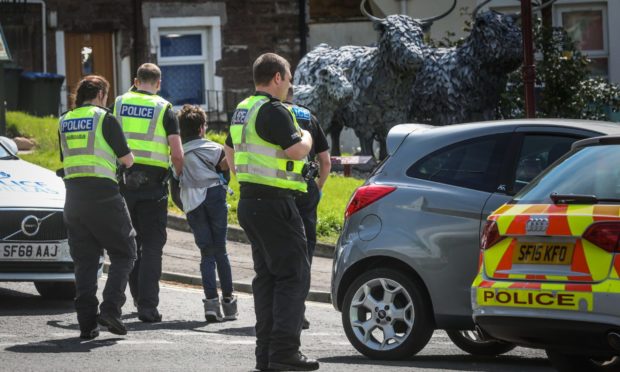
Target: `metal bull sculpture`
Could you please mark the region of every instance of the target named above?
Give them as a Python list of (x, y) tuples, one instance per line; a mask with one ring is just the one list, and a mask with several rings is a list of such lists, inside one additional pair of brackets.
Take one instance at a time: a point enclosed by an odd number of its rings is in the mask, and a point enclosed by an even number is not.
[[(460, 46), (449, 48), (425, 48), (425, 63), (419, 71), (411, 92), (413, 100), (410, 121), (443, 125), (466, 122), (491, 120), (495, 118), (495, 113), (501, 93), (505, 90), (508, 74), (514, 71), (521, 65), (523, 56), (521, 28), (518, 24), (520, 14), (504, 14), (494, 11), (477, 12), (492, 0), (486, 0), (477, 6), (472, 13), (473, 22), (470, 34)], [(534, 12), (552, 4), (552, 1), (533, 9)]]
[(296, 85), (293, 89), (293, 103), (307, 107), (316, 117), (320, 124), (324, 123), (328, 124), (332, 122), (333, 114), (337, 110), (353, 97), (353, 87), (347, 79), (343, 70), (336, 66), (328, 65), (315, 72), (316, 81), (314, 86), (306, 85)]
[(388, 131), (392, 126), (407, 121), (412, 103), (411, 90), (419, 70), (424, 64), (423, 28), (450, 13), (457, 4), (454, 0), (450, 9), (441, 15), (424, 19), (416, 19), (403, 15), (391, 15), (384, 18), (375, 17), (365, 10), (366, 0), (362, 0), (360, 6), (362, 13), (373, 22), (373, 26), (379, 33), (379, 41), (372, 46), (346, 46), (335, 49), (323, 43), (302, 58), (295, 72), (294, 83), (298, 85), (317, 85), (317, 78), (315, 72), (327, 66), (337, 66), (346, 72), (347, 76), (353, 87), (353, 98), (335, 112), (332, 123), (321, 123), (326, 131), (330, 133), (332, 138), (332, 154), (339, 154), (339, 135), (343, 126), (352, 127), (360, 140), (363, 154), (372, 154), (373, 139), (377, 139), (383, 144)]

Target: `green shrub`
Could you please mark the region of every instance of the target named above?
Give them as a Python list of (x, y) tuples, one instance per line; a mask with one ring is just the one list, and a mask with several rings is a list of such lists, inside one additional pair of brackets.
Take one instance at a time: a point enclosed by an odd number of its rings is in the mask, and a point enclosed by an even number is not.
[[(536, 107), (536, 117), (565, 118), (600, 120), (610, 120), (610, 113), (620, 111), (620, 86), (609, 82), (602, 78), (590, 76), (590, 59), (578, 50), (573, 40), (566, 30), (557, 27), (545, 28), (538, 21), (534, 28), (534, 42), (536, 50), (540, 51), (542, 59), (536, 63), (536, 83), (540, 87)], [(507, 89), (501, 98), (498, 113), (501, 118), (521, 118), (525, 116), (522, 68), (509, 75)]]
[(224, 144), (227, 137), (227, 133), (225, 132), (220, 132), (210, 131), (206, 133), (206, 137), (210, 140), (217, 143), (222, 144)]

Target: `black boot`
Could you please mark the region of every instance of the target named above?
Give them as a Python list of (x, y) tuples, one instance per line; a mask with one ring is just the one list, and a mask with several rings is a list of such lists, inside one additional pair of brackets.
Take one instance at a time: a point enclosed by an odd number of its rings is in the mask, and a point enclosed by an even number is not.
[(268, 367), (270, 369), (276, 371), (313, 371), (319, 369), (319, 364), (316, 360), (307, 358), (304, 354), (298, 351), (298, 352), (287, 358), (277, 361), (270, 361)]
[(114, 334), (121, 335), (126, 335), (127, 331), (123, 323), (120, 318), (106, 313), (98, 315), (97, 321), (102, 327), (107, 327), (108, 331)]
[(100, 331), (99, 327), (95, 324), (94, 328), (89, 329), (85, 330), (81, 330), (80, 335), (80, 339), (89, 340), (91, 340), (99, 336), (100, 332)]

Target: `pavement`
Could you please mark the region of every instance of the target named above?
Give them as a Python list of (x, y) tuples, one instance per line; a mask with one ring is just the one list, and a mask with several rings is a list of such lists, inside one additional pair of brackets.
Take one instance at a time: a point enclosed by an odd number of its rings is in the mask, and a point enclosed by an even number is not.
[[(168, 239), (164, 249), (162, 265), (163, 270), (161, 280), (190, 285), (201, 286), (202, 282), (199, 268), (200, 258), (200, 252), (195, 243), (186, 220), (184, 216), (170, 214), (168, 220)], [(235, 291), (246, 293), (252, 293), (251, 283), (254, 276), (253, 263), (250, 246), (244, 232), (240, 227), (232, 225), (228, 230), (227, 250), (232, 270), (233, 284)], [(324, 244), (318, 244), (311, 268), (311, 287), (307, 300), (327, 303), (331, 303), (330, 289), (333, 251), (335, 247)]]

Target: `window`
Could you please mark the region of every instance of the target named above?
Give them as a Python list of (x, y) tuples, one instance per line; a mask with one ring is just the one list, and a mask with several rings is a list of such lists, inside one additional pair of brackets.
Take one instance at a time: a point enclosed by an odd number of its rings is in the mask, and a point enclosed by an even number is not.
[(620, 145), (600, 145), (586, 147), (580, 150), (553, 168), (546, 171), (543, 177), (532, 183), (514, 198), (519, 203), (531, 204), (536, 203), (551, 203), (550, 197), (551, 193), (566, 194), (593, 195), (599, 198), (616, 199), (620, 202), (620, 170), (617, 165), (616, 159), (620, 156)]
[(546, 168), (570, 150), (572, 144), (577, 138), (547, 135), (531, 134), (524, 137), (518, 159), (512, 185), (509, 189), (513, 192), (518, 192), (534, 178)]
[(205, 93), (208, 83), (205, 78), (208, 67), (206, 37), (206, 32), (199, 30), (165, 29), (160, 29), (159, 35), (160, 45), (158, 56), (158, 60), (162, 73), (162, 82), (161, 95), (174, 105), (192, 104), (205, 105)]
[(93, 54), (92, 56), (93, 49), (90, 47), (83, 46), (81, 52), (81, 66), (82, 66), (81, 70), (82, 76), (90, 75), (93, 74)]
[(497, 187), (499, 172), (507, 142), (507, 135), (494, 135), (482, 137), (459, 143), (437, 151), (416, 163), (407, 171), (407, 175), (416, 178), (463, 187), (484, 191), (493, 192)]
[(222, 89), (222, 79), (214, 76), (216, 61), (221, 58), (221, 42), (219, 17), (186, 17), (182, 18), (151, 18), (151, 36), (152, 52), (157, 54), (157, 60), (162, 72), (162, 83), (160, 95), (169, 101), (175, 106), (180, 106), (184, 104), (199, 104), (208, 111), (217, 109), (218, 102), (209, 100), (209, 92)]
[(608, 77), (609, 73), (609, 58), (607, 16), (606, 6), (602, 5), (586, 5), (582, 6), (558, 7), (556, 15), (556, 23), (564, 28), (575, 41), (577, 48), (590, 58), (592, 62), (589, 67), (592, 74), (596, 76)]

